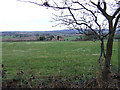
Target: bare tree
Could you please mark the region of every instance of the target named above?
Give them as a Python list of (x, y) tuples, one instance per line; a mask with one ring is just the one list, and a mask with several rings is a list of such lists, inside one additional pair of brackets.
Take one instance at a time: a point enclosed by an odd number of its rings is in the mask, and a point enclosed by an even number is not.
[[(32, 1), (25, 1), (23, 2), (27, 2), (35, 4), (39, 6), (44, 6), (50, 8), (52, 8), (57, 11), (55, 12), (60, 12), (59, 14), (55, 15), (55, 18), (53, 19), (59, 23), (56, 25), (62, 25), (66, 26), (71, 29), (75, 29), (79, 31), (79, 33), (85, 34), (87, 35), (91, 35), (91, 34), (96, 36), (97, 37), (98, 37), (101, 42), (101, 50), (100, 55), (98, 61), (100, 68), (100, 69), (102, 72), (104, 79), (106, 78), (107, 79), (110, 72), (110, 65), (111, 61), (113, 44), (114, 36), (117, 26), (119, 26), (118, 24), (120, 16), (120, 1), (113, 0), (109, 1), (101, 0), (96, 1), (94, 0), (55, 0), (41, 0), (38, 2), (37, 0), (36, 2)], [(106, 46), (106, 50), (104, 47), (104, 38), (107, 37), (108, 37)], [(104, 67), (101, 66), (101, 58), (103, 57), (105, 62), (104, 63)], [(108, 31), (105, 35), (104, 32), (107, 28), (108, 30)], [(88, 33), (88, 31), (90, 32), (92, 33)]]

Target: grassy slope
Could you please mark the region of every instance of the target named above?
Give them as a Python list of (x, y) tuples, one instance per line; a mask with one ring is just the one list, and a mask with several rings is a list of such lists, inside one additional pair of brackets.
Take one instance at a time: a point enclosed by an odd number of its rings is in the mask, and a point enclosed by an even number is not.
[[(63, 75), (69, 75), (82, 74), (86, 74), (89, 69), (90, 69), (92, 65), (94, 66), (98, 66), (97, 62), (98, 56), (99, 58), (100, 46), (100, 42), (98, 41), (94, 42), (90, 41), (83, 41), (79, 42), (3, 42), (2, 46), (3, 46), (2, 50), (3, 58), (2, 56), (3, 62), (3, 63), (8, 71), (7, 74), (8, 74), (8, 78), (13, 78), (16, 73), (19, 69), (22, 69), (27, 72), (28, 70), (29, 72), (30, 68), (35, 72), (33, 73), (41, 73), (41, 75), (57, 75), (61, 73)], [(114, 42), (113, 56), (112, 59), (116, 60), (113, 62), (112, 60), (112, 64), (113, 63), (117, 65), (118, 57), (117, 46), (117, 42)]]
[(64, 37), (64, 40), (70, 40), (68, 41), (75, 40), (77, 39), (75, 38), (80, 38), (80, 36), (73, 36), (69, 37)]
[(18, 36), (19, 37), (9, 36), (0, 36), (0, 39), (8, 39), (17, 38), (21, 38)]

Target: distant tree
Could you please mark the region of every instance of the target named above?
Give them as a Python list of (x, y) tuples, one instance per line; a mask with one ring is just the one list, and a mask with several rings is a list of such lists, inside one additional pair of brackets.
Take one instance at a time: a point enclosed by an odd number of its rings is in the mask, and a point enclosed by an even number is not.
[(57, 36), (57, 40), (59, 40), (60, 36)]
[[(105, 80), (108, 80), (108, 78), (110, 71), (110, 66), (112, 54), (113, 42), (115, 32), (118, 25), (119, 20), (120, 16), (120, 1), (116, 0), (109, 0), (111, 1), (105, 0), (95, 0), (97, 1), (89, 0), (52, 0), (46, 0), (44, 3), (43, 0), (39, 0), (42, 1), (38, 3), (37, 1), (35, 2), (29, 1), (25, 1), (23, 2), (27, 2), (35, 4), (39, 6), (44, 6), (48, 8), (52, 8), (57, 11), (60, 11), (60, 13), (56, 15), (55, 16), (54, 21), (56, 21), (59, 23), (56, 25), (62, 25), (66, 26), (70, 29), (74, 29), (78, 30), (80, 34), (84, 34), (90, 36), (91, 34), (97, 36), (101, 42), (101, 50), (100, 55), (98, 61), (100, 68), (101, 72), (102, 70), (102, 75)], [(104, 49), (104, 38), (106, 37), (108, 36), (106, 47), (106, 49)], [(104, 66), (102, 69), (101, 63), (101, 59), (103, 55), (103, 57), (105, 61)], [(104, 35), (103, 32), (103, 30), (106, 30), (107, 28), (108, 30), (107, 34)], [(88, 31), (92, 33), (87, 33)]]
[(42, 41), (46, 40), (45, 39), (45, 37), (44, 36), (40, 36), (39, 40)]
[(52, 35), (48, 37), (50, 38), (51, 41), (54, 37), (53, 35)]

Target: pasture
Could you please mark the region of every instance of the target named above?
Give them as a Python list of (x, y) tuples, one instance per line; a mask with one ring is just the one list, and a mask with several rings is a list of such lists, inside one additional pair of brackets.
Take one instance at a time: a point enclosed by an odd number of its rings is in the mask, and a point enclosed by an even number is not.
[[(86, 74), (89, 72), (87, 71), (95, 72), (98, 68), (98, 61), (100, 50), (100, 42), (98, 41), (92, 42), (94, 41), (80, 41), (76, 42), (68, 41), (46, 41), (42, 42), (2, 42), (2, 62), (4, 65), (7, 71), (6, 76), (7, 74), (7, 78), (14, 78), (14, 77), (19, 70), (21, 69), (26, 72), (28, 72), (31, 70), (32, 70), (34, 74), (43, 76), (50, 75), (57, 75), (61, 74), (63, 76), (72, 76), (82, 74)], [(116, 41), (114, 41), (113, 52), (112, 60), (112, 64), (116, 66), (117, 68), (118, 58), (118, 42)], [(96, 68), (93, 68), (94, 67)]]

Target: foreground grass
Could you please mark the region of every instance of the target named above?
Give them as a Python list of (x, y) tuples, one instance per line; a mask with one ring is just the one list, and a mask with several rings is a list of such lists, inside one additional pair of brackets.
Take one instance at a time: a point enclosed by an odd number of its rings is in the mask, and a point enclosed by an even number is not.
[[(90, 69), (92, 69), (92, 66), (97, 68), (98, 65), (97, 62), (99, 56), (100, 50), (100, 42), (98, 41), (94, 42), (90, 41), (70, 42), (72, 41), (66, 42), (59, 42), (55, 41), (57, 42), (3, 42), (2, 45), (2, 62), (7, 70), (7, 78), (14, 78), (14, 77), (20, 68), (26, 72), (32, 70), (34, 74), (43, 76), (50, 75), (58, 75), (60, 74), (64, 76), (72, 76), (80, 74), (87, 74)], [(117, 40), (114, 44), (113, 52), (112, 63), (117, 66), (118, 56), (118, 49), (117, 51), (118, 45), (117, 47), (118, 43)], [(95, 71), (94, 69), (93, 72)]]

